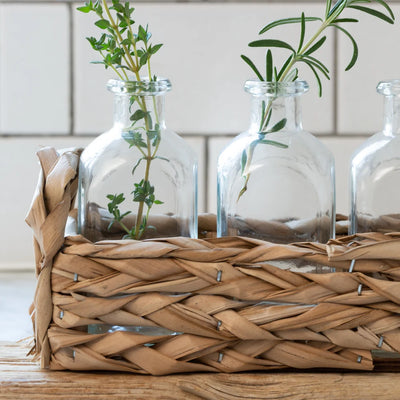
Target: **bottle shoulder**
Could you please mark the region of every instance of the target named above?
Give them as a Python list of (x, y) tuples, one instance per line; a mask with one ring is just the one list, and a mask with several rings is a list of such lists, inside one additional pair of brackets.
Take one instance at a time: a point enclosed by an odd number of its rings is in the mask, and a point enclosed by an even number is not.
[[(126, 163), (132, 163), (145, 155), (146, 151), (147, 136), (142, 133), (143, 145), (140, 149), (127, 142), (123, 135), (123, 131), (119, 129), (112, 129), (95, 138), (84, 150), (81, 156), (81, 166), (82, 170), (93, 169), (101, 165), (103, 169), (106, 165), (121, 166)], [(197, 163), (197, 157), (195, 152), (187, 142), (187, 141), (176, 133), (164, 128), (161, 132), (161, 139), (156, 152), (156, 158), (164, 158), (172, 161), (177, 160), (187, 163)], [(155, 150), (153, 142), (154, 138), (149, 138), (151, 144), (152, 154)]]
[(353, 154), (351, 160), (352, 167), (375, 161), (379, 163), (385, 160), (396, 158), (400, 155), (400, 135), (388, 135), (382, 132), (380, 132), (373, 135), (369, 138), (359, 147), (356, 150)]
[(265, 135), (262, 137), (257, 133), (246, 131), (235, 137), (222, 151), (219, 158), (219, 165), (242, 157), (243, 151), (253, 147), (254, 153), (258, 152), (261, 157), (270, 157), (274, 158), (281, 157), (287, 159), (292, 159), (297, 161), (306, 159), (310, 160), (314, 159), (318, 163), (324, 164), (329, 163), (334, 163), (334, 158), (332, 153), (325, 144), (309, 132), (301, 130), (302, 131), (281, 131)]

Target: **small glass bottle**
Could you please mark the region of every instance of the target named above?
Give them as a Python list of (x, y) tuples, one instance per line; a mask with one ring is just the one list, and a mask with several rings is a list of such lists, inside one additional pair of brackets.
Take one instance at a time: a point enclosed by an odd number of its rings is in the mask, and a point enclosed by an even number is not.
[(94, 140), (84, 151), (81, 156), (79, 178), (78, 231), (92, 241), (128, 238), (139, 239), (174, 236), (197, 237), (197, 162), (195, 153), (180, 136), (165, 127), (164, 110), (165, 95), (171, 88), (170, 80), (157, 78), (157, 81), (131, 81), (109, 80), (107, 87), (114, 95), (114, 123), (111, 129)]
[(369, 138), (352, 156), (350, 176), (350, 214), (349, 233), (352, 234), (371, 231), (378, 232), (391, 232), (400, 230), (400, 80), (392, 80), (378, 83), (377, 92), (384, 96), (384, 119), (383, 130)]
[(300, 101), (301, 95), (308, 91), (308, 84), (303, 81), (287, 82), (283, 83), (252, 81), (246, 81), (245, 90), (252, 95), (251, 123), (249, 129), (235, 138), (222, 152), (218, 161), (218, 236), (236, 235), (261, 239), (277, 243), (286, 243), (304, 241), (326, 242), (335, 235), (335, 191), (334, 158), (330, 151), (315, 137), (302, 129)]

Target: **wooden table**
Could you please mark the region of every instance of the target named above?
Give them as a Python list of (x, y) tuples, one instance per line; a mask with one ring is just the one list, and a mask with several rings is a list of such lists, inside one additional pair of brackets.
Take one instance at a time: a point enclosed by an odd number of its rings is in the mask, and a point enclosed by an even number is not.
[(297, 400), (323, 399), (336, 400), (371, 399), (375, 400), (400, 399), (400, 374), (392, 373), (321, 373), (287, 372), (224, 374), (202, 374), (176, 375), (164, 377), (152, 377), (121, 373), (101, 373), (45, 371), (25, 356), (28, 348), (24, 344), (2, 343), (0, 347), (0, 399), (48, 400), (103, 399), (169, 399), (173, 400), (210, 399), (274, 399)]

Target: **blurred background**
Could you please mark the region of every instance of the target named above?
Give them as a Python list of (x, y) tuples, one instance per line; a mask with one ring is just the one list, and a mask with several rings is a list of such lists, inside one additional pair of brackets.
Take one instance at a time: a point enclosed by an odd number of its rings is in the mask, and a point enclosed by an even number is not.
[[(89, 62), (98, 58), (84, 37), (92, 35), (100, 36), (93, 24), (95, 18), (75, 10), (84, 3), (62, 0), (0, 1), (0, 245), (0, 271), (33, 270), (32, 233), (24, 221), (36, 185), (39, 168), (35, 153), (41, 146), (68, 147), (82, 147), (112, 125), (112, 96), (104, 86), (113, 73)], [(196, 151), (200, 162), (199, 211), (216, 212), (216, 162), (218, 154), (233, 136), (246, 129), (249, 117), (250, 99), (243, 89), (244, 81), (253, 77), (251, 69), (240, 59), (240, 54), (245, 54), (256, 60), (261, 67), (265, 55), (263, 49), (247, 49), (247, 43), (258, 38), (259, 29), (277, 18), (300, 16), (303, 10), (307, 16), (322, 16), (326, 1), (315, 0), (289, 2), (272, 0), (255, 1), (158, 1), (143, 0), (135, 2), (137, 23), (148, 24), (155, 43), (165, 43), (153, 60), (153, 70), (157, 75), (168, 77), (174, 86), (167, 98), (166, 119), (168, 127), (183, 135)], [(352, 152), (371, 134), (380, 130), (382, 122), (382, 98), (374, 91), (379, 80), (400, 78), (400, 20), (393, 26), (363, 13), (359, 23), (348, 27), (358, 41), (360, 54), (357, 65), (349, 72), (344, 71), (352, 55), (352, 47), (345, 36), (332, 30), (324, 47), (319, 51), (320, 57), (331, 70), (332, 81), (323, 80), (324, 96), (319, 99), (316, 82), (308, 71), (301, 70), (300, 76), (310, 82), (311, 90), (303, 99), (303, 127), (318, 136), (335, 154), (337, 173), (337, 212), (348, 213), (347, 171)], [(272, 30), (269, 36), (296, 43), (299, 32), (298, 25)], [(400, 19), (400, 1), (389, 1), (397, 18)], [(350, 11), (345, 16), (355, 16)]]

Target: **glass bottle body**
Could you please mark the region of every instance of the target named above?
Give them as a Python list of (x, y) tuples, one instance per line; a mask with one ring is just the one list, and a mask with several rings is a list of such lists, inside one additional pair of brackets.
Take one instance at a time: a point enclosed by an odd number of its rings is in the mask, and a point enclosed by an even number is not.
[(78, 225), (79, 232), (92, 241), (107, 239), (120, 239), (124, 237), (135, 239), (175, 236), (197, 237), (197, 163), (195, 154), (185, 141), (174, 132), (166, 128), (164, 120), (164, 95), (170, 88), (170, 81), (162, 79), (155, 82), (134, 82), (110, 81), (108, 87), (115, 95), (114, 116), (114, 124), (111, 130), (99, 136), (85, 149), (81, 156), (79, 182), (79, 202)]
[[(315, 137), (302, 129), (300, 103), (300, 97), (308, 88), (306, 82), (275, 83), (248, 81), (245, 88), (253, 97), (252, 115), (250, 128), (232, 141), (221, 154), (218, 161), (218, 236), (236, 235), (251, 237), (278, 243), (286, 243), (302, 241), (312, 241), (325, 242), (334, 236), (335, 201), (334, 160), (329, 150)], [(268, 119), (268, 127), (263, 123)]]
[(379, 83), (377, 89), (378, 93), (383, 94), (385, 99), (384, 112), (384, 129), (370, 138), (352, 155), (350, 177), (350, 214), (349, 233), (354, 234), (358, 232), (391, 232), (400, 230), (400, 192), (399, 188), (400, 182), (400, 79)]

